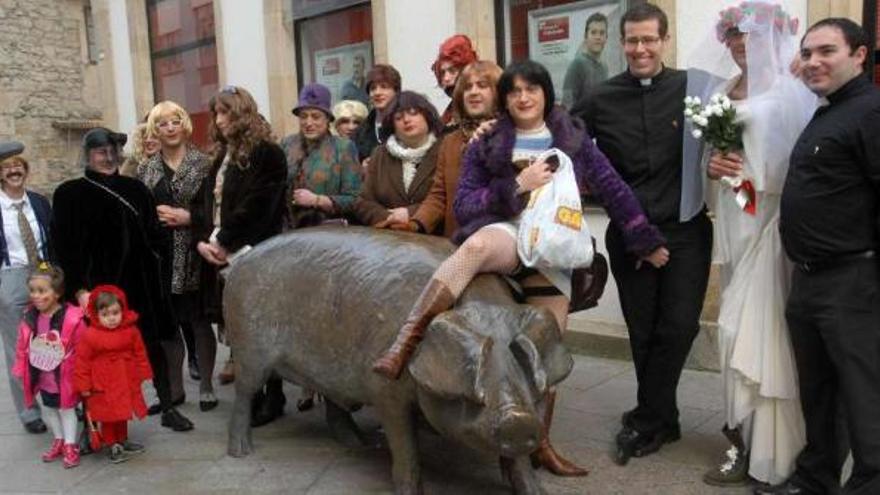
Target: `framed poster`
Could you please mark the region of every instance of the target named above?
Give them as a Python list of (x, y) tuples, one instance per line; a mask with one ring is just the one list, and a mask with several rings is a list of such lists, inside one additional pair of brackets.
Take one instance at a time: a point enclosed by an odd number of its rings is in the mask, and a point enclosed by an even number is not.
[(365, 90), (365, 76), (373, 65), (372, 44), (372, 19), (370, 3), (359, 3), (352, 7), (296, 21), (295, 28), (297, 51), (297, 68), (298, 84), (300, 88), (309, 83), (321, 83), (330, 89), (334, 104), (342, 99), (356, 99), (368, 105), (368, 96)]
[(372, 42), (364, 41), (314, 52), (315, 82), (322, 84), (330, 89), (333, 102), (349, 99), (356, 99), (368, 106), (368, 96), (363, 88), (366, 71), (372, 64)]
[(579, 2), (532, 10), (528, 14), (528, 57), (544, 65), (550, 72), (558, 101), (570, 107), (592, 86), (625, 69), (625, 60), (620, 43), (619, 22), (625, 7), (623, 0), (585, 0)]

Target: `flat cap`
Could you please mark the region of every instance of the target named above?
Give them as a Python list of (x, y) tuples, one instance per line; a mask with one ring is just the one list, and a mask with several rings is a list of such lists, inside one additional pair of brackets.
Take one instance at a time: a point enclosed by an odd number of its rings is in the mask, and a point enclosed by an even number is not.
[(24, 146), (21, 142), (15, 141), (0, 141), (0, 160), (4, 160), (10, 157), (21, 154), (24, 150)]

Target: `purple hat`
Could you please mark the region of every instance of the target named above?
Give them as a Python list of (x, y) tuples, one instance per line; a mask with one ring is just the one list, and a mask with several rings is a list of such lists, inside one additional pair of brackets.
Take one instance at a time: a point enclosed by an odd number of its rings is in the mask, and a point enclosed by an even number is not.
[(329, 88), (317, 83), (307, 84), (301, 89), (297, 106), (293, 108), (292, 113), (299, 117), (299, 112), (303, 109), (313, 108), (323, 111), (328, 117), (330, 121), (335, 120), (330, 107), (331, 97)]

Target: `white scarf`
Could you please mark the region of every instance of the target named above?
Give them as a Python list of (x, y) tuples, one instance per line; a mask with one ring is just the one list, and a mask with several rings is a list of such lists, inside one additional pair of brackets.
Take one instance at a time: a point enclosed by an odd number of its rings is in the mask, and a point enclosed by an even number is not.
[(423, 145), (416, 148), (408, 148), (397, 141), (394, 135), (391, 135), (386, 142), (385, 145), (390, 154), (402, 162), (402, 173), (405, 192), (409, 192), (409, 188), (415, 176), (418, 165), (424, 157), (427, 152), (436, 141), (436, 137), (432, 134), (428, 134), (428, 139)]

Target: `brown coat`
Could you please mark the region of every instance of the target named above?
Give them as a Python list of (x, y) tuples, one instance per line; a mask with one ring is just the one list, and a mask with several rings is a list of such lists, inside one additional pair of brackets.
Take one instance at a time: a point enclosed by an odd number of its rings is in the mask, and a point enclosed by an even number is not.
[(418, 222), (425, 232), (435, 232), (442, 221), (443, 228), (440, 234), (448, 238), (459, 228), (453, 210), (453, 203), (458, 182), (463, 155), (468, 142), (463, 132), (456, 130), (444, 137), (440, 144), (434, 178), (429, 192), (412, 218), (414, 221)]
[(361, 191), (353, 206), (353, 212), (358, 221), (365, 225), (372, 226), (386, 219), (389, 214), (388, 210), (405, 206), (412, 217), (428, 193), (431, 186), (441, 141), (438, 140), (427, 152), (421, 161), (408, 191), (404, 190), (402, 167), (401, 161), (390, 154), (384, 145), (380, 145), (373, 151)]

